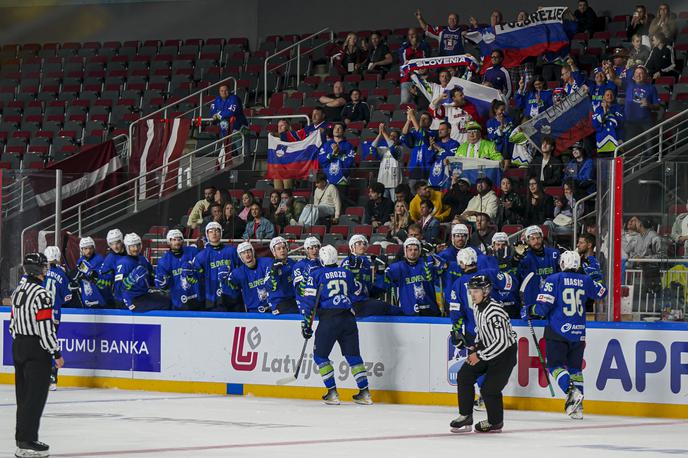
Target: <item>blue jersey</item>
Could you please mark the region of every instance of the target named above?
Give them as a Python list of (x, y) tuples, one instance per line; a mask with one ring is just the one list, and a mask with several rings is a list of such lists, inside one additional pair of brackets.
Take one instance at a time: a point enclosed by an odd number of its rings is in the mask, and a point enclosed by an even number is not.
[(224, 120), (228, 122), (228, 130), (234, 131), (248, 124), (243, 112), (243, 108), (241, 100), (236, 95), (232, 94), (225, 99), (223, 99), (219, 96), (217, 96), (211, 105), (209, 113), (211, 117), (217, 114)]
[(88, 307), (106, 306), (109, 298), (111, 301), (112, 295), (110, 288), (101, 289), (98, 285), (98, 273), (105, 259), (102, 255), (96, 253), (89, 259), (82, 255), (76, 262), (77, 267), (77, 271), (81, 273), (79, 281), (80, 287), (81, 298), (83, 306)]
[(569, 341), (576, 342), (584, 341), (586, 324), (585, 311), (585, 303), (587, 299), (599, 300), (607, 296), (605, 287), (583, 274), (572, 272), (561, 272), (552, 275), (548, 278), (540, 289), (534, 309), (536, 315), (545, 317), (548, 323), (547, 328), (557, 336)]
[(429, 139), (431, 136), (436, 137), (436, 131), (430, 131), (422, 128), (419, 132), (412, 128), (407, 134), (403, 135), (400, 140), (411, 149), (410, 158), (408, 166), (410, 177), (416, 179), (426, 179), (429, 172), (429, 168), (433, 153), (429, 149)]
[[(98, 278), (96, 284), (103, 294), (105, 300), (111, 302), (115, 296), (115, 286), (114, 282), (116, 265), (118, 258), (126, 255), (122, 253), (109, 252), (106, 256), (97, 272)], [(118, 300), (121, 301), (121, 294), (120, 292)]]
[(341, 262), (341, 267), (351, 271), (354, 277), (354, 283), (355, 287), (351, 298), (354, 303), (365, 301), (375, 294), (381, 289), (384, 289), (384, 276), (379, 282), (377, 278), (375, 283), (380, 284), (381, 288), (376, 286), (373, 282), (372, 273), (374, 267), (367, 256), (358, 256), (351, 254)]
[[(329, 183), (335, 185), (346, 184), (350, 169), (354, 166), (355, 158), (355, 149), (352, 144), (345, 140), (338, 143), (331, 139), (322, 146), (318, 155), (318, 159), (320, 167), (327, 177)], [(338, 151), (336, 156), (333, 151), (333, 146), (338, 144)]]
[(325, 310), (352, 309), (352, 302), (351, 300), (352, 292), (355, 288), (353, 274), (348, 270), (342, 267), (328, 266), (315, 270), (309, 278), (307, 286), (305, 290), (305, 298), (304, 315), (308, 316), (315, 305), (316, 295), (319, 289), (320, 291), (318, 306), (319, 311)]
[(450, 310), (450, 317), (452, 324), (465, 327), (465, 333), (474, 338), (477, 335), (475, 318), (473, 310), (473, 303), (467, 287), (468, 281), (477, 275), (486, 275), (492, 282), (493, 286), (491, 295), (494, 299), (500, 302), (502, 297), (515, 297), (518, 291), (515, 279), (508, 274), (494, 269), (484, 269), (464, 274), (457, 280), (445, 294)]
[(435, 143), (438, 150), (432, 149), (429, 150), (430, 169), (429, 182), (430, 186), (442, 189), (448, 189), (450, 184), (449, 173), (449, 168), (444, 164), (444, 160), (449, 157), (454, 157), (457, 150), (460, 145), (456, 140), (449, 138), (449, 141), (443, 142), (438, 139)]
[(69, 278), (66, 272), (62, 266), (51, 265), (43, 281), (43, 286), (51, 295), (53, 302), (53, 317), (58, 322), (60, 321), (61, 313), (61, 307), (72, 298), (72, 294), (69, 288)]
[[(519, 264), (518, 269), (518, 276), (523, 294), (523, 305), (530, 305), (534, 304), (540, 288), (544, 283), (547, 277), (559, 271), (559, 251), (549, 247), (543, 247), (544, 252), (542, 256), (538, 256), (531, 248), (526, 254)], [(530, 272), (534, 275), (529, 277)]]
[(590, 277), (594, 281), (599, 282), (603, 282), (603, 276), (600, 264), (599, 263), (595, 256), (588, 256), (583, 258), (581, 267), (584, 273)]
[(323, 266), (318, 259), (312, 259), (304, 258), (295, 262), (293, 269), (293, 284), (295, 292), (295, 299), (299, 308), (303, 313), (303, 302), (308, 279), (312, 272), (313, 272)]
[(292, 259), (287, 259), (279, 263), (271, 258), (264, 271), (265, 279), (265, 285), (268, 291), (268, 302), (273, 311), (277, 311), (277, 305), (286, 301), (295, 299), (295, 293), (293, 285), (293, 270), (295, 263)]
[(435, 285), (443, 271), (437, 268), (431, 259), (421, 258), (415, 263), (410, 263), (405, 259), (392, 264), (386, 269), (385, 276), (387, 282), (391, 285), (398, 287), (399, 306), (401, 307), (403, 314), (410, 316), (423, 312), (434, 314), (440, 313), (435, 296)]
[(553, 94), (551, 90), (543, 90), (538, 93), (537, 91), (531, 91), (525, 94), (517, 92), (515, 96), (516, 105), (523, 111), (525, 117), (532, 118), (543, 112), (553, 105)]
[(625, 116), (621, 106), (617, 104), (612, 104), (609, 109), (605, 112), (604, 107), (600, 105), (593, 111), (592, 124), (596, 131), (596, 142), (597, 148), (603, 152), (611, 151), (622, 142), (622, 135)]
[(205, 300), (214, 303), (223, 293), (220, 280), (221, 275), (226, 278), (231, 270), (241, 264), (235, 247), (221, 244), (215, 246), (208, 244), (197, 254), (193, 261), (193, 265), (199, 279), (201, 287), (201, 292), (204, 293)]
[(600, 105), (603, 99), (604, 93), (608, 90), (612, 90), (616, 99), (617, 89), (616, 84), (610, 81), (606, 81), (601, 85), (596, 84), (594, 81), (590, 81), (587, 85), (589, 89), (588, 94), (591, 98), (592, 106), (593, 111)]
[(243, 299), (247, 312), (256, 312), (263, 313), (270, 310), (268, 303), (269, 294), (265, 282), (266, 277), (265, 272), (272, 264), (272, 258), (263, 257), (256, 259), (256, 268), (251, 268), (244, 264), (232, 270), (228, 278), (228, 284), (233, 291), (234, 296), (240, 293)]
[(487, 122), (487, 138), (495, 144), (496, 151), (500, 153), (504, 159), (508, 159), (512, 157), (514, 144), (508, 141), (516, 126), (512, 118), (507, 115), (504, 115), (504, 124), (500, 123), (497, 118), (490, 118)]
[(116, 263), (115, 284), (115, 292), (119, 290), (122, 296), (122, 300), (127, 307), (132, 306), (134, 299), (147, 293), (154, 283), (152, 266), (148, 260), (142, 255), (135, 256), (125, 255), (118, 258)]
[(155, 284), (156, 288), (169, 291), (170, 300), (173, 309), (184, 307), (187, 302), (198, 299), (200, 296), (199, 282), (193, 267), (193, 261), (198, 252), (197, 248), (193, 246), (186, 246), (176, 253), (171, 250), (165, 253), (156, 265), (155, 274)]

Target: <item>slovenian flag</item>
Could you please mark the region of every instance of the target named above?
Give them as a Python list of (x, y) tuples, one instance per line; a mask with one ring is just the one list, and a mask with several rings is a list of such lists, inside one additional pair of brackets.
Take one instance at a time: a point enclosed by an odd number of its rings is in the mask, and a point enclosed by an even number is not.
[(449, 162), (450, 174), (457, 174), (462, 178), (466, 178), (474, 185), (479, 178), (488, 177), (492, 181), (493, 185), (498, 185), (502, 177), (502, 172), (500, 166), (500, 161), (476, 158), (450, 157)]
[(570, 39), (564, 26), (563, 16), (567, 9), (566, 7), (546, 7), (539, 9), (535, 12), (528, 15), (526, 20), (522, 22), (511, 22), (483, 28), (468, 32), (465, 36), (468, 40), (478, 44), (482, 55), (488, 57), (493, 50), (499, 49), (504, 52), (504, 60), (502, 65), (508, 69), (517, 66), (526, 58), (532, 56), (536, 57), (546, 53), (557, 53), (569, 45)]
[(268, 136), (267, 172), (266, 179), (304, 179), (308, 177), (310, 171), (318, 169), (318, 153), (322, 143), (320, 132), (316, 130), (303, 140), (295, 142), (285, 142), (272, 135)]

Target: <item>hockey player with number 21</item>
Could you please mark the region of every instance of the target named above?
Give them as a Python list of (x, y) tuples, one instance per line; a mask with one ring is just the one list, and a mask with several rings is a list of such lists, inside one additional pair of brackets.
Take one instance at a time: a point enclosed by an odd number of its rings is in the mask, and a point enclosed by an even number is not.
[(536, 304), (523, 306), (521, 313), (523, 319), (543, 317), (548, 321), (545, 330), (547, 368), (561, 389), (567, 396), (565, 407), (566, 414), (575, 419), (583, 419), (583, 378), (582, 369), (586, 329), (585, 304), (586, 299), (603, 299), (607, 293), (605, 287), (583, 274), (576, 272), (580, 267), (580, 255), (575, 251), (567, 251), (561, 254), (559, 261), (561, 272), (548, 276), (538, 295)]
[(353, 396), (353, 402), (370, 406), (372, 400), (369, 390), (365, 367), (360, 353), (358, 329), (350, 297), (354, 289), (354, 280), (352, 272), (337, 265), (338, 257), (337, 249), (330, 245), (326, 245), (319, 250), (320, 261), (323, 267), (315, 271), (308, 278), (308, 282), (305, 292), (302, 328), (302, 334), (305, 339), (313, 337), (312, 322), (316, 314), (320, 320), (315, 333), (313, 361), (318, 365), (320, 374), (328, 391), (323, 397), (325, 404), (340, 405), (339, 397), (336, 387), (334, 368), (329, 356), (335, 342), (339, 343), (341, 352), (351, 368), (351, 372), (359, 389), (359, 393)]

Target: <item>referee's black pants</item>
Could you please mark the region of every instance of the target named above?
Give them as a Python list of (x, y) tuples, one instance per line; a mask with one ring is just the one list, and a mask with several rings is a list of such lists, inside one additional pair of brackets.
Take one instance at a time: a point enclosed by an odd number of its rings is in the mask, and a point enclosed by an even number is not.
[(484, 374), (485, 378), (480, 390), (486, 408), (488, 422), (492, 425), (503, 423), (503, 408), (502, 391), (506, 385), (517, 360), (517, 346), (514, 344), (498, 356), (488, 361), (481, 360), (472, 367), (466, 360), (458, 373), (457, 382), (459, 409), (461, 415), (472, 415), (475, 395), (474, 385), (478, 378)]
[(37, 441), (40, 421), (49, 391), (52, 357), (48, 352), (41, 347), (38, 336), (22, 336), (18, 335), (13, 342), (13, 355), (15, 371), (15, 386), (17, 406), (15, 440), (25, 442)]

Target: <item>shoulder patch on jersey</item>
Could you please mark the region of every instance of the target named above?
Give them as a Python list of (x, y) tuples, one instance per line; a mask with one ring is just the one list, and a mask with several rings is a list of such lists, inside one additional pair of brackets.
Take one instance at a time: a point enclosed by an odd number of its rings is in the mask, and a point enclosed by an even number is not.
[(545, 302), (553, 304), (555, 301), (555, 300), (554, 296), (547, 294), (539, 294), (537, 297), (537, 302)]

